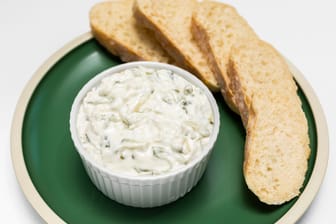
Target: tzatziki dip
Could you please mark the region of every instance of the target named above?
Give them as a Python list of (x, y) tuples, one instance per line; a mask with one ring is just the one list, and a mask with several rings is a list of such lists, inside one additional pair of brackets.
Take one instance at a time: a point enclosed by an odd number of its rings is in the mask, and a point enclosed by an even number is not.
[(82, 100), (77, 117), (76, 126), (80, 141), (84, 149), (95, 161), (111, 171), (134, 176), (147, 175), (158, 175), (171, 172), (187, 165), (200, 156), (213, 131), (214, 123), (213, 114), (209, 100), (203, 90), (170, 70), (149, 68), (141, 66), (110, 75), (102, 79), (100, 83), (89, 91)]

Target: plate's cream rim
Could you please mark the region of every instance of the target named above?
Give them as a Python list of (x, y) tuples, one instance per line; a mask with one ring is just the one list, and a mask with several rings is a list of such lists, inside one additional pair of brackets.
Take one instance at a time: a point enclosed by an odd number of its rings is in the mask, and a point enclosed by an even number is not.
[[(20, 97), (16, 107), (12, 123), (11, 132), (11, 155), (14, 168), (20, 186), (29, 202), (43, 219), (48, 223), (65, 223), (65, 221), (54, 212), (42, 198), (31, 181), (24, 160), (22, 148), (22, 128), (25, 112), (30, 99), (35, 89), (41, 80), (51, 67), (65, 55), (78, 46), (92, 38), (92, 34), (88, 32), (71, 41), (47, 59), (35, 73), (25, 87)], [(303, 214), (309, 206), (317, 193), (325, 175), (327, 166), (329, 151), (329, 142), (327, 125), (323, 111), (319, 102), (312, 88), (301, 73), (292, 63), (287, 60), (290, 69), (305, 95), (308, 100), (314, 116), (317, 132), (317, 150), (316, 159), (313, 172), (307, 185), (296, 202), (275, 224), (295, 223)]]

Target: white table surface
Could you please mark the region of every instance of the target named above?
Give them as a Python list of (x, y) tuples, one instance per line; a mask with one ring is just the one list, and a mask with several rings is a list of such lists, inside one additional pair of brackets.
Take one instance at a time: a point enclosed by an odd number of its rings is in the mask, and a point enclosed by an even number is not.
[[(43, 223), (43, 221), (26, 200), (16, 180), (10, 156), (10, 146), (9, 142), (11, 121), (16, 104), (25, 85), (39, 66), (53, 53), (69, 41), (83, 33), (89, 31), (88, 18), (88, 11), (97, 0), (60, 0), (56, 1), (48, 0), (13, 1), (7, 0), (0, 0), (0, 7), (0, 124), (0, 164), (1, 178), (0, 191), (1, 223)], [(314, 201), (298, 223), (335, 223), (336, 214), (335, 210), (336, 194), (336, 160), (335, 153), (336, 93), (335, 89), (336, 73), (336, 1), (330, 0), (281, 0), (276, 1), (258, 0), (251, 1), (241, 0), (225, 1), (235, 6), (261, 37), (271, 43), (296, 65), (303, 73), (316, 93), (324, 110), (329, 126), (330, 144), (329, 165), (324, 181)]]

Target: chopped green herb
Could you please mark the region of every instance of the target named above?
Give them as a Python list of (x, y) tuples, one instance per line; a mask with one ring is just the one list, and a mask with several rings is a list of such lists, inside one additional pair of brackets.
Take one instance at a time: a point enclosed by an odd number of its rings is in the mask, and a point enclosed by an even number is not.
[(108, 138), (109, 137), (105, 135), (104, 138), (104, 142), (103, 140), (104, 144), (105, 149), (106, 148), (110, 148), (111, 147), (110, 142)]
[(122, 121), (124, 125), (128, 128), (129, 128), (131, 124), (127, 119), (123, 118)]
[(184, 94), (187, 95), (191, 94), (193, 91), (193, 87), (191, 85), (187, 85), (184, 89)]
[(169, 71), (169, 76), (171, 80), (174, 80), (174, 73), (171, 71)]
[(168, 104), (172, 104), (172, 100), (170, 99), (171, 98), (166, 97), (162, 98), (163, 101)]
[(163, 147), (159, 146), (155, 146), (151, 147), (153, 148), (153, 155), (158, 158), (161, 159), (161, 156), (158, 154), (162, 153), (166, 152), (165, 151)]
[(182, 99), (181, 104), (184, 106), (186, 106), (191, 104), (191, 101), (183, 100)]
[(87, 133), (85, 135), (86, 141), (90, 143), (91, 142), (89, 137)]
[(109, 94), (105, 91), (100, 91), (99, 94), (100, 96), (105, 97)]
[(213, 118), (210, 116), (208, 119), (210, 124), (214, 124)]
[(139, 173), (149, 173), (153, 174), (154, 173), (153, 170), (147, 169), (142, 168), (134, 167), (134, 169), (137, 173), (141, 174)]
[(184, 106), (181, 108), (186, 112), (184, 113), (188, 114), (188, 111), (186, 107)]
[(187, 106), (188, 105), (187, 101), (183, 100), (182, 103), (183, 106)]

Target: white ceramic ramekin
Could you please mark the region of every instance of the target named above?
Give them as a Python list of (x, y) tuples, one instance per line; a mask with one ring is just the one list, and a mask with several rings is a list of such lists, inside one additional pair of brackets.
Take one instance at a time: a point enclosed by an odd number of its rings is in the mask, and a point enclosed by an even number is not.
[[(80, 90), (73, 103), (70, 116), (70, 126), (71, 136), (75, 146), (82, 160), (84, 166), (90, 178), (97, 188), (110, 198), (120, 203), (131, 206), (138, 207), (151, 207), (160, 206), (174, 201), (183, 196), (193, 188), (198, 182), (205, 170), (215, 142), (217, 138), (219, 129), (219, 114), (217, 105), (213, 96), (206, 86), (198, 79), (193, 75), (186, 71), (178, 67), (166, 64), (154, 62), (132, 62), (116, 66), (106, 70), (97, 75), (92, 79)], [(163, 175), (151, 176), (129, 176), (112, 171), (95, 162), (82, 146), (78, 137), (76, 125), (76, 119), (80, 105), (87, 92), (91, 90), (94, 86), (98, 85), (104, 77), (138, 66), (142, 66), (157, 69), (165, 69), (170, 70), (202, 89), (203, 89), (210, 103), (214, 117), (214, 126), (212, 134), (208, 143), (199, 157), (182, 168)]]

